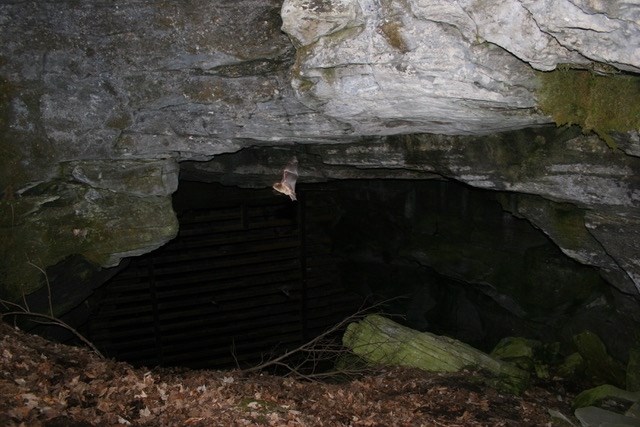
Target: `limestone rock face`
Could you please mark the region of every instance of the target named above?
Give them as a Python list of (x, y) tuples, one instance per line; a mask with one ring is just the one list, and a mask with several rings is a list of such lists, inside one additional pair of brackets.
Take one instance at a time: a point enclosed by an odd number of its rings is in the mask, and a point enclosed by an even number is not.
[(57, 264), (72, 255), (80, 255), (97, 265), (108, 267), (116, 266), (125, 257), (140, 255), (158, 247), (175, 237), (178, 227), (177, 220), (171, 206), (171, 195), (177, 188), (178, 166), (173, 159), (151, 161), (114, 160), (93, 160), (64, 162), (59, 165), (59, 174), (46, 182), (36, 183), (12, 199), (2, 200), (1, 207), (0, 234), (3, 243), (0, 249), (2, 264), (0, 275), (4, 287), (0, 289), (0, 294), (13, 296), (33, 291), (39, 284), (40, 269)]
[[(476, 0), (410, 0), (401, 5), (393, 5), (391, 1), (375, 2), (371, 0), (326, 0), (322, 1), (286, 0), (283, 6), (283, 28), (300, 46), (309, 46), (321, 39), (351, 28), (356, 28), (366, 32), (368, 26), (378, 24), (377, 29), (387, 37), (391, 46), (394, 42), (384, 24), (393, 23), (397, 31), (395, 43), (404, 43), (407, 48), (411, 45), (421, 44), (436, 34), (430, 32), (419, 34), (400, 27), (408, 11), (416, 21), (428, 21), (452, 28), (468, 41), (480, 43), (485, 41), (499, 46), (539, 70), (553, 70), (558, 63), (587, 64), (593, 61), (607, 63), (624, 70), (636, 72), (640, 71), (640, 51), (636, 45), (627, 41), (631, 39), (637, 39), (640, 35), (639, 22), (640, 12), (636, 1), (624, 1), (598, 2), (586, 0), (539, 1), (535, 0), (501, 0), (488, 3)], [(371, 39), (373, 47), (377, 46), (375, 40)]]
[(312, 2), (300, 0), (287, 0), (282, 8), (283, 28), (299, 46), (293, 79), (296, 93), (306, 105), (348, 125), (356, 133), (365, 135), (425, 132), (445, 134), (475, 134), (523, 127), (550, 121), (535, 111), (535, 74), (533, 69), (504, 50), (480, 40), (472, 20), (459, 4), (447, 2), (336, 1)]
[[(18, 252), (47, 266), (79, 253), (107, 267), (124, 257), (152, 250), (175, 235), (177, 223), (170, 204), (181, 162), (185, 175), (243, 186), (271, 186), (293, 151), (301, 158), (301, 183), (344, 178), (452, 178), (476, 187), (528, 194), (510, 209), (537, 224), (569, 255), (583, 263), (598, 266), (619, 289), (636, 294), (640, 281), (638, 233), (640, 139), (636, 131), (614, 136), (619, 148), (612, 152), (594, 136), (530, 133), (495, 133), (550, 123), (552, 119), (538, 110), (537, 73), (567, 63), (601, 72), (640, 71), (638, 6), (632, 2), (502, 0), (498, 2), (428, 0), (336, 0), (142, 1), (106, 2), (65, 0), (53, 2), (1, 2), (0, 11), (0, 180), (3, 245), (0, 278), (16, 280), (15, 271), (34, 270)], [(576, 236), (560, 226), (555, 211), (545, 211), (544, 203), (571, 204)], [(435, 135), (400, 136), (427, 132)]]
[(297, 94), (306, 105), (348, 125), (359, 134), (390, 134), (424, 132), (446, 134), (476, 134), (524, 127), (549, 121), (536, 110), (536, 80), (534, 70), (553, 70), (559, 62), (588, 66), (595, 60), (609, 65), (597, 68), (640, 71), (640, 49), (628, 39), (640, 39), (637, 5), (620, 1), (607, 5), (586, 1), (553, 1), (506, 0), (495, 2), (483, 2), (475, 0), (445, 1), (414, 0), (403, 2), (364, 0), (340, 0), (330, 1), (286, 0), (282, 8), (283, 28), (299, 47), (293, 82)]
[(294, 98), (286, 76), (294, 50), (288, 38), (280, 32), (280, 3), (276, 1), (203, 2), (124, 2), (110, 6), (101, 1), (73, 2), (1, 2), (0, 9), (0, 178), (3, 245), (0, 280), (29, 292), (39, 271), (27, 264), (29, 258), (44, 268), (74, 254), (82, 254), (105, 267), (117, 264), (122, 257), (144, 253), (160, 246), (176, 234), (177, 222), (171, 207), (171, 195), (177, 187), (178, 161), (186, 159), (208, 159), (223, 152), (233, 152), (260, 139), (277, 142), (313, 128), (313, 135), (342, 134), (330, 121), (307, 109)]
[(475, 24), (479, 37), (491, 43), (498, 45), (539, 70), (553, 70), (558, 63), (587, 64), (593, 61), (609, 64), (624, 71), (640, 72), (640, 50), (637, 44), (628, 42), (640, 38), (640, 12), (637, 1), (622, 1), (602, 2), (586, 0), (563, 0), (559, 1), (543, 0), (504, 0), (488, 3), (475, 0), (465, 0), (457, 2), (467, 12)]

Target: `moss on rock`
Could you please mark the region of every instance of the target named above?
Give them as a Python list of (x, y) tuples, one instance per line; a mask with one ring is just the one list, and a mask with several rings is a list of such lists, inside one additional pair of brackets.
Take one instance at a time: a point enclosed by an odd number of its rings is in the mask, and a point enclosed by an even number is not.
[(457, 372), (466, 368), (476, 369), (490, 373), (489, 383), (501, 390), (518, 394), (525, 390), (529, 384), (529, 374), (513, 365), (496, 359), (460, 341), (447, 337), (410, 329), (381, 316), (373, 314), (366, 317), (361, 321), (349, 324), (343, 338), (343, 344), (357, 355), (370, 363), (413, 367), (430, 372)]
[(574, 124), (580, 125), (585, 133), (591, 131), (597, 133), (611, 148), (615, 148), (615, 143), (609, 134), (615, 131), (622, 132), (640, 130), (640, 77), (624, 75), (597, 75), (592, 72), (580, 70), (557, 70), (552, 72), (540, 73), (541, 86), (539, 90), (539, 103), (543, 112), (552, 116), (557, 125)]
[(640, 401), (640, 392), (632, 392), (624, 390), (609, 384), (604, 384), (591, 389), (586, 390), (577, 395), (573, 404), (574, 409), (591, 406), (599, 406), (604, 400), (624, 402), (625, 401), (631, 403)]
[(177, 185), (177, 169), (173, 162), (113, 161), (90, 161), (83, 163), (69, 163), (60, 167), (60, 176), (52, 181), (36, 185), (16, 196), (0, 199), (0, 294), (3, 298), (14, 299), (34, 291), (45, 283), (41, 271), (60, 262), (71, 255), (80, 255), (97, 265), (108, 267), (117, 265), (121, 258), (145, 253), (158, 247), (175, 236), (178, 226), (171, 204), (171, 194)]
[(625, 371), (621, 364), (609, 355), (603, 342), (597, 335), (590, 331), (585, 330), (573, 337), (574, 344), (585, 361), (588, 373), (596, 378), (619, 387), (625, 387)]
[(42, 189), (45, 193), (38, 195), (26, 195), (11, 203), (3, 202), (0, 206), (3, 218), (0, 229), (0, 236), (3, 243), (0, 247), (0, 271), (1, 293), (6, 298), (14, 299), (37, 289), (43, 282), (42, 274), (34, 265), (44, 268), (54, 265), (73, 254), (79, 254), (96, 264), (106, 267), (116, 265), (122, 257), (141, 254), (159, 246), (173, 237), (177, 231), (177, 221), (172, 209), (170, 197), (141, 197), (92, 188), (82, 185), (64, 183)]

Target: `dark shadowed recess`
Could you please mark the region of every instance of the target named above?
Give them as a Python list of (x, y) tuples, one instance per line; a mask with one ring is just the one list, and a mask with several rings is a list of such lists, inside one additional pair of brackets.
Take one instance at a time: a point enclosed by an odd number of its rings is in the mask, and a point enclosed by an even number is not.
[[(299, 185), (296, 203), (270, 189), (249, 189), (183, 180), (173, 198), (180, 225), (178, 236), (160, 249), (142, 256), (127, 259), (114, 269), (97, 269), (81, 259), (71, 259), (47, 271), (53, 294), (54, 308), (76, 306), (61, 317), (84, 333), (105, 355), (137, 365), (206, 368), (249, 367), (308, 341), (361, 308), (383, 303), (376, 309), (415, 329), (451, 336), (487, 351), (505, 336), (523, 336), (549, 342), (558, 340), (569, 353), (572, 335), (587, 329), (600, 335), (611, 352), (624, 360), (634, 325), (614, 308), (615, 290), (596, 271), (565, 256), (543, 232), (508, 211), (512, 194), (479, 190), (451, 180), (373, 180), (343, 180)], [(33, 311), (48, 311), (46, 287), (28, 299)], [(42, 335), (65, 341), (60, 329), (47, 328)]]
[(164, 247), (134, 259), (89, 298), (90, 316), (85, 328), (90, 339), (107, 355), (139, 365), (208, 368), (246, 367), (304, 343), (362, 307), (388, 300), (380, 309), (415, 329), (450, 335), (487, 351), (504, 336), (521, 335), (546, 341), (569, 341), (570, 335), (585, 328), (608, 333), (613, 340), (625, 339), (610, 333), (618, 319), (595, 302), (607, 299), (610, 288), (595, 270), (569, 259), (539, 230), (526, 221), (515, 217), (502, 208), (506, 195), (472, 188), (452, 181), (376, 180), (346, 180), (299, 186), (297, 203), (269, 189), (243, 189), (183, 180), (173, 200), (180, 222), (179, 235)]
[(299, 346), (356, 310), (361, 304), (361, 297), (344, 289), (340, 280), (337, 260), (332, 254), (331, 241), (327, 231), (333, 218), (333, 207), (321, 198), (315, 197), (312, 189), (296, 203), (269, 190), (241, 189), (214, 184), (183, 181), (174, 197), (174, 207), (180, 220), (180, 231), (175, 239), (156, 251), (131, 260), (130, 265), (103, 286), (91, 299), (93, 311), (87, 328), (92, 341), (109, 355), (135, 364), (198, 367), (247, 367), (280, 352)]

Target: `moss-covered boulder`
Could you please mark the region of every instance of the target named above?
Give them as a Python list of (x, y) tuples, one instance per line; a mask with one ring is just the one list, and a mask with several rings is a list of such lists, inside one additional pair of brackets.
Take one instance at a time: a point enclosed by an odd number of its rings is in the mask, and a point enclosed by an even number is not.
[(577, 378), (583, 375), (585, 370), (585, 363), (583, 358), (578, 352), (574, 352), (574, 353), (567, 355), (562, 363), (558, 366), (557, 371), (558, 375), (564, 378)]
[(504, 391), (519, 393), (526, 389), (529, 383), (529, 374), (513, 365), (496, 359), (462, 342), (445, 336), (439, 336), (426, 332), (420, 332), (406, 327), (379, 315), (370, 315), (361, 321), (352, 323), (348, 326), (343, 338), (343, 344), (357, 355), (373, 364), (394, 365), (413, 367), (432, 372), (456, 372), (466, 368), (484, 371), (490, 375), (489, 383)]
[(537, 340), (533, 340), (522, 337), (506, 337), (499, 342), (490, 354), (492, 357), (509, 362), (522, 369), (534, 373), (539, 378), (544, 379), (549, 378), (549, 367), (556, 357), (559, 350), (559, 343), (554, 343), (546, 345)]
[(625, 370), (621, 363), (614, 359), (609, 355), (603, 342), (597, 335), (590, 331), (585, 331), (574, 336), (573, 341), (578, 351), (584, 360), (587, 368), (587, 373), (596, 379), (624, 388), (626, 382), (626, 378)]
[[(609, 384), (605, 384), (594, 388), (586, 390), (577, 395), (574, 400), (573, 407), (578, 408), (590, 406), (600, 406), (606, 401), (610, 402), (618, 402), (629, 407), (634, 403), (640, 401), (640, 392), (632, 392), (624, 390)], [(612, 403), (609, 404), (610, 407)]]

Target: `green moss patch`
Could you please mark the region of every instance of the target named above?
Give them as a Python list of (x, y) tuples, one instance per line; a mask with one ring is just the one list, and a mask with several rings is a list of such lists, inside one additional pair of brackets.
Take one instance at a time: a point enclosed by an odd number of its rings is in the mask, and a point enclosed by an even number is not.
[(372, 365), (381, 365), (413, 367), (429, 372), (457, 372), (469, 368), (488, 374), (487, 383), (505, 392), (519, 394), (529, 386), (529, 374), (513, 365), (496, 359), (460, 341), (447, 337), (410, 329), (380, 315), (373, 314), (365, 317), (362, 321), (349, 324), (343, 336), (343, 345)]
[(557, 125), (574, 124), (580, 125), (585, 133), (591, 131), (597, 133), (611, 148), (615, 148), (615, 143), (609, 134), (613, 131), (626, 132), (640, 129), (640, 76), (616, 75), (601, 76), (588, 71), (576, 70), (559, 70), (540, 74), (541, 86), (539, 93), (539, 101), (542, 111), (546, 114), (552, 116)]
[(592, 376), (605, 382), (620, 387), (625, 387), (625, 371), (623, 366), (609, 355), (602, 340), (593, 332), (585, 330), (573, 337), (574, 344), (585, 361), (588, 373)]

